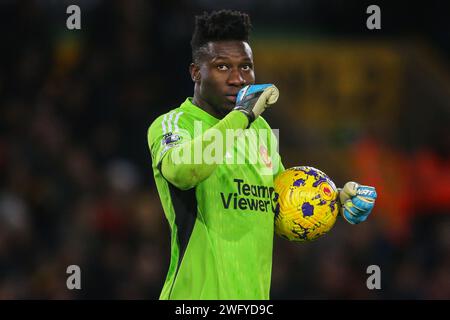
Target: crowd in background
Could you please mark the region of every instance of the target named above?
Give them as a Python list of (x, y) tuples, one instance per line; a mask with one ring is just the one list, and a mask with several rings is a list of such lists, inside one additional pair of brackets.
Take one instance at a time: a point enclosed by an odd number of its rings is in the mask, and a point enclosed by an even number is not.
[[(193, 15), (213, 6), (207, 1), (155, 4), (145, 1), (79, 1), (82, 11), (82, 31), (68, 31), (65, 27), (65, 6), (51, 1), (7, 1), (0, 5), (0, 28), (4, 45), (0, 57), (0, 299), (138, 299), (157, 299), (164, 282), (170, 258), (170, 232), (155, 188), (147, 142), (147, 129), (153, 119), (181, 102), (193, 92), (188, 71), (190, 57), (189, 41), (193, 25)], [(383, 151), (402, 163), (400, 156), (416, 155), (424, 171), (421, 187), (431, 200), (436, 193), (431, 191), (436, 186), (441, 195), (434, 206), (416, 204), (407, 208), (414, 213), (400, 223), (408, 224), (409, 235), (398, 241), (385, 231), (389, 219), (371, 219), (356, 227), (339, 220), (329, 235), (313, 243), (301, 244), (275, 237), (272, 294), (273, 299), (330, 298), (347, 299), (384, 298), (419, 299), (450, 298), (450, 208), (448, 204), (450, 176), (449, 133), (445, 127), (447, 112), (435, 120), (428, 105), (415, 113), (411, 123), (420, 123), (423, 113), (432, 123), (420, 127), (426, 138), (417, 145), (410, 141), (402, 154)], [(70, 291), (66, 286), (66, 267), (73, 264), (80, 266), (82, 274), (82, 289)], [(367, 266), (375, 264), (382, 270), (382, 290), (367, 290)], [(243, 8), (254, 12), (254, 24), (264, 23), (263, 10), (259, 16), (249, 0)], [(446, 62), (450, 61), (450, 52), (439, 40), (436, 46)], [(400, 193), (393, 208), (400, 208), (407, 197)], [(292, 143), (285, 146), (280, 141), (281, 152), (294, 153)], [(449, 111), (450, 97), (443, 95), (433, 97), (448, 97), (439, 103)], [(286, 26), (292, 28), (294, 16), (287, 14)], [(284, 166), (295, 165), (295, 159), (288, 157)], [(427, 145), (423, 158), (416, 154)], [(278, 17), (288, 9), (279, 7)], [(392, 175), (394, 186), (400, 175)], [(399, 180), (397, 192), (405, 187)], [(362, 159), (360, 169), (369, 164)], [(312, 25), (314, 19), (305, 20)], [(441, 39), (439, 34), (432, 39)]]

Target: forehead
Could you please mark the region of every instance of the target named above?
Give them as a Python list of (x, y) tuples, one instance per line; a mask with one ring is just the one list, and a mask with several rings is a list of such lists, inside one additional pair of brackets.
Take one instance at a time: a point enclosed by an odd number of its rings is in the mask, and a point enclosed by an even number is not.
[(221, 41), (209, 42), (207, 46), (208, 55), (210, 60), (220, 58), (241, 60), (244, 59), (248, 59), (252, 60), (253, 56), (252, 51), (250, 46), (247, 42), (243, 41), (236, 41)]

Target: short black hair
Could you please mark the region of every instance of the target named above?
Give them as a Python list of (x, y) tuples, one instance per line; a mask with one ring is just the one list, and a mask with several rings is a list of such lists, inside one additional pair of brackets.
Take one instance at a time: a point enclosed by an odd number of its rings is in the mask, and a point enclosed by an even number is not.
[(195, 18), (195, 27), (191, 42), (192, 54), (193, 61), (198, 61), (202, 55), (201, 49), (209, 42), (214, 41), (233, 40), (249, 42), (249, 35), (252, 27), (249, 15), (243, 12), (228, 10), (211, 11), (211, 13), (205, 12), (201, 15), (197, 15)]

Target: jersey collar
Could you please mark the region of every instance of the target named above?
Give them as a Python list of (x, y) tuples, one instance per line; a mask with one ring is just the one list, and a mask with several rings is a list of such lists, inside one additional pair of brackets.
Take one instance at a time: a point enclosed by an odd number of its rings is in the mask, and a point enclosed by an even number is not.
[(202, 119), (204, 121), (213, 125), (219, 122), (220, 120), (211, 115), (199, 107), (193, 104), (192, 101), (193, 97), (188, 97), (185, 101), (180, 107), (181, 109), (185, 110), (185, 111), (195, 115)]

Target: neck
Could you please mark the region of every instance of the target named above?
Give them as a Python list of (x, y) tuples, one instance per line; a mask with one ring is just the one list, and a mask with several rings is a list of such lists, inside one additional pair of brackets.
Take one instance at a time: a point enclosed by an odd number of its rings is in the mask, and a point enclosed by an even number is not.
[(216, 118), (219, 119), (223, 118), (224, 114), (220, 113), (218, 109), (215, 108), (207, 102), (199, 97), (198, 95), (194, 94), (194, 96), (192, 102), (192, 103), (211, 115)]

